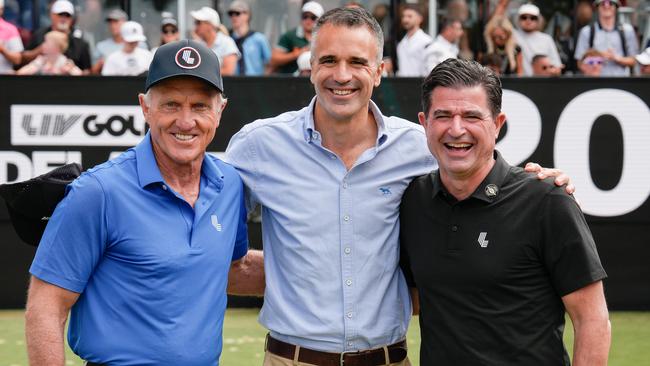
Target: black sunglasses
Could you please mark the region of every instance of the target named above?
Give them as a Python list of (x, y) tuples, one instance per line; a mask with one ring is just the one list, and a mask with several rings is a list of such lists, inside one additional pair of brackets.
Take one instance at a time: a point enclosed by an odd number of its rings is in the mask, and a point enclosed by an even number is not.
[(537, 21), (538, 19), (538, 17), (533, 15), (522, 15), (518, 18), (521, 20), (528, 20)]
[(64, 12), (63, 13), (59, 13), (56, 15), (63, 17), (70, 18), (73, 16), (69, 13)]
[(228, 13), (227, 13), (229, 17), (238, 16), (239, 16), (244, 12), (236, 11), (228, 11)]
[(316, 21), (318, 18), (317, 16), (309, 13), (303, 13), (302, 15), (302, 19), (304, 20), (311, 19), (312, 21)]
[(165, 29), (161, 32), (164, 34), (175, 34), (179, 31), (176, 29)]

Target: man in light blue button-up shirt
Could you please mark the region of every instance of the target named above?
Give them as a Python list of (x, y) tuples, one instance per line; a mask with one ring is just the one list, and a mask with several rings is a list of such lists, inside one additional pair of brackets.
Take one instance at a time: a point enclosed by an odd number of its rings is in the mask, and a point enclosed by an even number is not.
[[(239, 171), (247, 187), (249, 205), (261, 204), (266, 280), (265, 299), (259, 321), (269, 329), (272, 338), (309, 349), (336, 353), (380, 348), (404, 340), (410, 319), (411, 309), (408, 289), (398, 265), (399, 257), (398, 239), (400, 198), (412, 178), (432, 170), (437, 165), (426, 147), (426, 138), (420, 126), (399, 118), (384, 116), (370, 99), (373, 88), (379, 85), (383, 68), (381, 49), (383, 42), (380, 28), (366, 11), (351, 9), (334, 9), (321, 18), (312, 51), (312, 78), (317, 94), (308, 107), (269, 119), (259, 120), (247, 125), (232, 138), (227, 150), (227, 158)], [(408, 359), (403, 359), (398, 365), (408, 365)], [(353, 17), (357, 23), (346, 24)]]

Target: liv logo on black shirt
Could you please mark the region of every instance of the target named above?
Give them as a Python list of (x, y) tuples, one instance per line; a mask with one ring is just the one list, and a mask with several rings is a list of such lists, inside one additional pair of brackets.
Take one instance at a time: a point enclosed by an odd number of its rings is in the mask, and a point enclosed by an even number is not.
[(477, 240), (481, 248), (486, 248), (488, 245), (489, 240), (486, 240), (487, 232), (481, 232)]

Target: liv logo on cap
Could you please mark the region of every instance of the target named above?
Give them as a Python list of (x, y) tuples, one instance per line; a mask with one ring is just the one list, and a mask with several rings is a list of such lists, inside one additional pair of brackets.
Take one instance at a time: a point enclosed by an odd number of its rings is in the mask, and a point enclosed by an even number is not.
[(180, 67), (186, 69), (193, 69), (199, 66), (201, 62), (201, 57), (197, 50), (191, 47), (183, 47), (176, 53), (175, 60), (176, 64)]

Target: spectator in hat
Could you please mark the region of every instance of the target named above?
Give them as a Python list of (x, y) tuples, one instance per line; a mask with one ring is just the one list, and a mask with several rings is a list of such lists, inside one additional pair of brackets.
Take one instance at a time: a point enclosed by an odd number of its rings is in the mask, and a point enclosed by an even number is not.
[(30, 62), (41, 54), (45, 34), (53, 30), (59, 31), (65, 33), (68, 37), (68, 47), (64, 55), (75, 62), (75, 65), (85, 72), (89, 72), (91, 67), (90, 46), (83, 38), (83, 31), (74, 28), (74, 16), (75, 12), (73, 4), (66, 0), (57, 0), (51, 6), (49, 15), (51, 22), (50, 26), (39, 29), (33, 34), (30, 42), (21, 54), (23, 64)]
[(532, 4), (522, 4), (518, 10), (518, 20), (519, 28), (514, 31), (516, 42), (521, 47), (522, 55), (523, 76), (533, 76), (532, 61), (533, 57), (540, 54), (547, 55), (553, 65), (557, 67), (562, 67), (560, 56), (554, 41), (550, 35), (539, 31), (540, 26), (541, 14), (539, 8)]
[(13, 66), (21, 63), (21, 51), (23, 51), (23, 44), (18, 31), (14, 25), (4, 20), (2, 17), (4, 9), (4, 0), (0, 0), (0, 74), (10, 74), (14, 73)]
[(285, 74), (292, 74), (298, 69), (297, 60), (302, 53), (309, 51), (312, 32), (318, 18), (323, 15), (324, 11), (323, 7), (318, 3), (314, 1), (309, 1), (302, 6), (301, 22), (299, 26), (284, 33), (279, 40), (277, 45), (273, 48), (270, 63), (275, 72)]
[[(433, 39), (420, 28), (424, 19), (419, 7), (415, 5), (409, 5), (402, 9), (401, 20), (401, 24), (406, 33), (397, 46), (397, 59), (398, 63), (397, 76), (409, 77), (407, 76), (415, 77), (424, 76), (428, 74), (425, 56), (426, 48), (433, 44)], [(454, 58), (458, 53), (458, 47), (454, 42), (452, 48), (455, 47)]]
[[(172, 42), (180, 40), (180, 35), (178, 27), (177, 20), (171, 17), (163, 17), (161, 24), (161, 35), (160, 46)], [(154, 54), (158, 48), (157, 46), (150, 51)]]
[(26, 335), (30, 365), (64, 365), (64, 330), (69, 311), (68, 341), (73, 351), (90, 365), (217, 365), (222, 347), (222, 327), (228, 292), (239, 294), (262, 294), (264, 279), (261, 251), (248, 251), (243, 183), (234, 168), (205, 152), (214, 137), (227, 101), (223, 95), (223, 84), (216, 55), (202, 43), (184, 40), (163, 45), (155, 55), (139, 103), (150, 129), (141, 142), (118, 157), (87, 171), (69, 185), (66, 195), (56, 208), (45, 230), (30, 270), (32, 275), (26, 309)]
[(640, 69), (640, 74), (644, 76), (650, 76), (650, 47), (648, 47), (641, 53), (640, 54), (635, 56), (636, 61), (639, 65)]
[(601, 76), (603, 64), (604, 64), (605, 60), (601, 52), (595, 49), (591, 49), (586, 51), (580, 61), (580, 65), (579, 69), (582, 75), (596, 77)]
[(540, 54), (533, 56), (532, 62), (533, 76), (544, 77), (559, 76), (561, 73), (561, 69), (553, 64), (548, 56)]
[(22, 75), (73, 75), (75, 76), (82, 75), (82, 71), (74, 63), (71, 59), (67, 58), (64, 54), (68, 47), (68, 38), (65, 33), (58, 31), (51, 31), (45, 34), (43, 43), (41, 47), (41, 54), (35, 59), (18, 70), (15, 74)]
[(296, 76), (302, 76), (309, 77), (311, 74), (311, 53), (312, 52), (308, 51), (303, 53), (297, 58), (298, 70), (293, 74)]
[[(121, 27), (128, 19), (127, 13), (120, 9), (111, 9), (108, 13), (105, 19), (109, 29), (110, 37), (97, 43), (93, 52), (93, 60), (92, 73), (100, 74), (105, 60), (111, 54), (122, 49), (124, 42), (121, 33)], [(137, 45), (143, 49), (147, 49), (147, 46), (145, 42), (141, 42)]]
[(219, 14), (213, 9), (209, 7), (202, 7), (201, 9), (189, 12), (195, 22), (195, 27), (194, 31), (197, 37), (215, 52), (221, 63), (221, 75), (234, 75), (236, 71), (237, 62), (241, 55), (233, 39), (225, 33), (219, 31), (221, 24)]
[(617, 14), (618, 8), (620, 4), (619, 0), (596, 0), (594, 4), (596, 8), (597, 16), (597, 21), (592, 21), (588, 26), (584, 26), (580, 31), (577, 42), (574, 56), (578, 63), (578, 67), (580, 67), (579, 61), (587, 50), (592, 48), (600, 51), (605, 59), (601, 73), (602, 76), (627, 76), (631, 75), (631, 70), (635, 64), (635, 56), (639, 51), (639, 47), (635, 32), (632, 26), (628, 24), (619, 24)]
[(236, 44), (240, 52), (241, 56), (237, 63), (236, 75), (245, 75), (252, 76), (264, 74), (271, 57), (271, 51), (269, 43), (265, 35), (259, 32), (250, 29), (250, 22), (252, 15), (249, 4), (241, 0), (235, 0), (229, 5), (228, 13), (232, 26), (230, 33)]
[(146, 41), (146, 36), (144, 35), (142, 26), (138, 23), (133, 21), (128, 21), (123, 23), (120, 29), (123, 45), (121, 50), (111, 53), (107, 58), (102, 69), (102, 75), (109, 76), (137, 76), (147, 71), (153, 55), (148, 50), (137, 47), (139, 43)]

